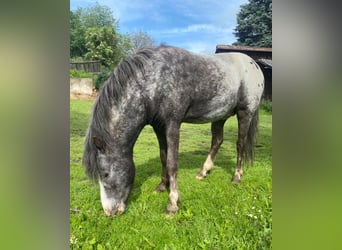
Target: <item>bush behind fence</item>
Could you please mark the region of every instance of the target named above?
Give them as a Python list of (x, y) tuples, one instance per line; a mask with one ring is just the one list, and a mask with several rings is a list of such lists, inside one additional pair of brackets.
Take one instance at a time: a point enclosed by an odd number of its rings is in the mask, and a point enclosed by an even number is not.
[(101, 72), (101, 62), (99, 61), (85, 61), (81, 62), (70, 62), (70, 69), (74, 69), (76, 70), (88, 72), (97, 73)]

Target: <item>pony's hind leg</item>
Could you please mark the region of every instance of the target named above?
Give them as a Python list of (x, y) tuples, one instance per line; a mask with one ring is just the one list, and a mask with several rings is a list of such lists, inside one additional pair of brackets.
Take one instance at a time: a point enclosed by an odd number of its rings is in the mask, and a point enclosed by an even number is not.
[(196, 178), (200, 180), (204, 179), (206, 176), (211, 170), (213, 168), (215, 157), (223, 141), (223, 128), (226, 120), (221, 120), (219, 121), (213, 122), (211, 125), (211, 129), (212, 137), (211, 148), (206, 160), (203, 165), (202, 169), (200, 171), (197, 175)]
[(253, 161), (254, 152), (253, 150), (254, 142), (254, 138), (256, 133), (258, 120), (258, 110), (253, 114), (252, 114), (246, 110), (241, 110), (237, 112), (238, 124), (238, 137), (236, 146), (237, 148), (237, 163), (234, 174), (232, 178), (232, 183), (239, 183), (241, 180), (243, 174), (242, 163), (243, 162)]
[(154, 191), (156, 193), (162, 192), (166, 190), (169, 186), (169, 178), (166, 163), (167, 165), (167, 146), (166, 137), (164, 129), (153, 127), (158, 139), (160, 151), (160, 157), (162, 165), (162, 172), (161, 181)]

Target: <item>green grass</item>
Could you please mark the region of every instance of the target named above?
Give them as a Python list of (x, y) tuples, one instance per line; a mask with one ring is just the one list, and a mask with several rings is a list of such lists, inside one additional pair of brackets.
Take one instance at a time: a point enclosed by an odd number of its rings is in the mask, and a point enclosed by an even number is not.
[(95, 76), (91, 73), (80, 70), (72, 69), (70, 69), (69, 73), (70, 77), (88, 78), (92, 78)]
[(106, 217), (102, 209), (99, 194), (99, 187), (87, 179), (81, 163), (84, 136), (88, 123), (92, 106), (92, 101), (71, 100), (70, 111), (70, 240), (70, 249), (256, 249), (271, 249), (272, 229), (272, 115), (262, 110), (260, 114), (259, 135), (256, 145), (255, 159), (254, 166), (244, 168), (244, 176), (241, 183), (237, 185), (231, 184), (230, 180), (234, 170), (236, 158), (236, 146), (237, 122), (235, 117), (230, 118), (225, 125), (225, 140), (218, 154), (213, 171), (209, 174), (205, 180), (199, 181), (195, 177), (205, 160), (209, 150), (211, 138), (210, 131), (210, 124), (197, 125), (189, 124), (182, 124), (180, 138), (178, 182), (181, 199), (180, 210), (173, 216), (169, 217), (164, 214), (168, 199), (168, 193), (153, 194), (153, 191), (160, 181), (161, 169), (157, 139), (150, 126), (146, 126), (139, 137), (134, 149), (134, 158), (136, 169), (136, 176), (133, 190), (129, 198), (126, 210), (124, 214), (110, 218)]
[(272, 102), (270, 101), (262, 101), (260, 105), (260, 108), (268, 113), (272, 114)]

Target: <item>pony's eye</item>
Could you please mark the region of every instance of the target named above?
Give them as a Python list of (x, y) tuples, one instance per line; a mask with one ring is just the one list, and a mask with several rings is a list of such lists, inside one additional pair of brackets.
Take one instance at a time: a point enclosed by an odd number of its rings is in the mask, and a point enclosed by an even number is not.
[(105, 173), (104, 176), (104, 178), (108, 178), (109, 174), (107, 173)]

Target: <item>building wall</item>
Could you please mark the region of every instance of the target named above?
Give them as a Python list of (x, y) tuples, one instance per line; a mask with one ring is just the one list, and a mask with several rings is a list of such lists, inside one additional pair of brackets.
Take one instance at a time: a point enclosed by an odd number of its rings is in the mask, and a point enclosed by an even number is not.
[(259, 63), (258, 63), (261, 68), (263, 72), (265, 81), (265, 85), (262, 100), (272, 101), (272, 68), (267, 68)]

